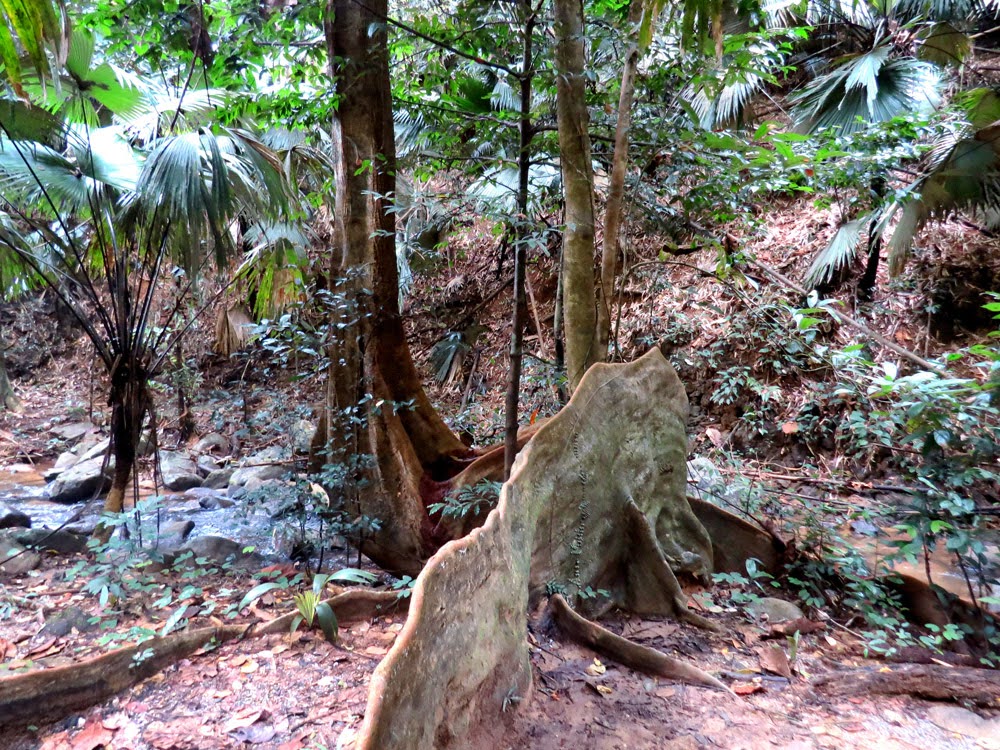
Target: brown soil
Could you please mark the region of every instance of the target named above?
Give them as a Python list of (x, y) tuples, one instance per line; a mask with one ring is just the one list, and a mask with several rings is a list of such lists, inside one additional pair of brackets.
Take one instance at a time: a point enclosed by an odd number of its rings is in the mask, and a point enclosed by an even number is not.
[[(929, 703), (908, 698), (871, 698), (829, 699), (811, 689), (809, 679), (859, 661), (854, 637), (836, 631), (801, 637), (796, 658), (788, 663), (788, 642), (759, 640), (766, 631), (729, 614), (723, 620), (729, 635), (717, 635), (676, 623), (626, 618), (611, 622), (612, 627), (637, 641), (680, 656), (720, 676), (738, 695), (663, 682), (597, 660), (589, 650), (533, 634), (534, 689), (532, 696), (511, 696), (508, 721), (498, 747), (510, 750), (572, 748), (591, 750), (717, 748), (749, 750), (759, 748), (866, 748), (968, 750), (997, 746), (939, 728), (928, 719)], [(350, 748), (364, 713), (367, 684), (371, 671), (390, 647), (402, 625), (401, 617), (387, 617), (345, 628), (340, 646), (331, 645), (315, 634), (273, 635), (225, 645), (215, 651), (188, 659), (104, 705), (34, 729), (0, 731), (0, 746), (13, 750), (95, 750), (100, 747), (139, 750), (209, 750), (252, 747), (280, 750), (304, 748)]]

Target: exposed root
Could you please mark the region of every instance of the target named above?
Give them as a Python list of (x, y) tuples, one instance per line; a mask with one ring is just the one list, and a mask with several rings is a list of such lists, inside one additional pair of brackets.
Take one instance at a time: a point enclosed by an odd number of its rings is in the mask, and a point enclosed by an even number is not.
[(37, 722), (44, 719), (53, 719), (98, 703), (150, 677), (170, 665), (212, 643), (221, 643), (240, 636), (248, 629), (245, 625), (201, 628), (147, 641), (137, 645), (117, 650), (79, 663), (51, 669), (39, 669), (31, 672), (0, 678), (0, 726), (19, 720)]
[(714, 623), (688, 609), (680, 586), (670, 566), (664, 558), (654, 531), (645, 517), (633, 500), (629, 499), (625, 505), (625, 515), (632, 548), (631, 558), (627, 566), (626, 574), (629, 584), (630, 609), (637, 613), (656, 612), (658, 608), (650, 608), (651, 603), (665, 596), (667, 600), (666, 605), (675, 619), (718, 633), (721, 629)]
[[(99, 703), (145, 680), (180, 660), (209, 645), (216, 645), (235, 639), (288, 631), (295, 616), (293, 612), (262, 624), (199, 628), (153, 639), (78, 663), (51, 669), (41, 669), (0, 678), (0, 726), (16, 722), (55, 719)], [(392, 611), (405, 611), (410, 601), (394, 592), (351, 589), (327, 599), (340, 623), (362, 620)]]
[(841, 696), (864, 694), (897, 695), (908, 695), (930, 700), (971, 702), (979, 706), (997, 708), (1000, 694), (1000, 672), (993, 670), (952, 666), (908, 664), (874, 669), (836, 671), (814, 679), (812, 686), (827, 694)]
[(640, 672), (650, 675), (701, 686), (710, 687), (732, 693), (730, 689), (717, 679), (699, 668), (668, 656), (659, 651), (630, 641), (583, 617), (572, 610), (564, 598), (557, 594), (550, 599), (549, 604), (553, 619), (562, 632), (573, 640), (592, 649), (604, 657)]

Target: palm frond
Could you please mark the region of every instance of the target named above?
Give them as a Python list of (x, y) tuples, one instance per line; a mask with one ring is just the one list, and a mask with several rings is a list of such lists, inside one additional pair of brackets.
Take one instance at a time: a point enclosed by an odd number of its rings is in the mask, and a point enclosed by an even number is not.
[(945, 67), (960, 67), (972, 52), (972, 41), (970, 37), (947, 22), (933, 23), (919, 33), (920, 44), (918, 51), (918, 58)]
[(862, 236), (869, 221), (868, 216), (864, 215), (842, 224), (834, 235), (828, 245), (817, 254), (806, 274), (805, 280), (807, 288), (815, 288), (832, 280), (838, 272), (850, 265), (855, 259), (862, 240)]
[(870, 122), (883, 122), (906, 113), (927, 111), (938, 105), (940, 80), (932, 64), (910, 58), (888, 59), (889, 47), (884, 45), (867, 53), (847, 58), (831, 71), (815, 79), (793, 98), (793, 114), (799, 131), (814, 132), (831, 128), (839, 129), (844, 135), (854, 133)]
[[(23, 85), (25, 74), (33, 72), (45, 79), (52, 74), (47, 50), (52, 51), (58, 64), (65, 59), (68, 45), (69, 25), (63, 4), (58, 0), (4, 0), (0, 5), (0, 61), (4, 78), (20, 97), (28, 98)], [(22, 62), (22, 51), (28, 63), (27, 70)]]

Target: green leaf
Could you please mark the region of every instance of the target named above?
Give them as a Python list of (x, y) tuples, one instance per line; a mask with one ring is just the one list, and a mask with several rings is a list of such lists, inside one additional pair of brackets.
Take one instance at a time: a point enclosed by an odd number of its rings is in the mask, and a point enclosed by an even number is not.
[(329, 576), (329, 580), (333, 581), (353, 583), (367, 585), (372, 585), (376, 583), (378, 579), (375, 575), (367, 571), (355, 568), (345, 568), (335, 572)]
[(249, 606), (265, 594), (276, 589), (280, 589), (284, 587), (276, 582), (271, 581), (262, 583), (252, 588), (242, 599), (237, 609), (241, 611)]
[(166, 620), (159, 633), (161, 637), (165, 636), (174, 630), (183, 619), (188, 605), (185, 604), (177, 608)]
[(322, 631), (326, 640), (332, 644), (338, 643), (338, 621), (330, 605), (326, 602), (321, 602), (316, 609), (316, 615)]

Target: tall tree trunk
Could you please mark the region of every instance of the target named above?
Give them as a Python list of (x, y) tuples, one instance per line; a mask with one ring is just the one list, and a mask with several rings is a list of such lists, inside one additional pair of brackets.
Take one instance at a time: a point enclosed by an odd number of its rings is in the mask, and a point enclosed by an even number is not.
[(9, 380), (6, 369), (5, 352), (5, 346), (2, 340), (0, 340), (0, 409), (6, 409), (18, 413), (21, 409), (20, 401), (14, 392)]
[(554, 7), (556, 47), (558, 131), (565, 203), (565, 222), (563, 268), (567, 376), (573, 391), (590, 365), (606, 358), (606, 351), (601, 351), (597, 334), (594, 277), (595, 242), (591, 145), (588, 131), (589, 117), (586, 105), (584, 72), (585, 44), (582, 0), (556, 0)]
[(445, 425), (425, 394), (406, 342), (398, 302), (394, 215), (390, 210), (395, 188), (395, 153), (389, 78), (385, 0), (358, 3), (353, 0), (328, 0), (324, 29), (338, 103), (337, 116), (332, 126), (336, 182), (334, 246), (331, 255), (331, 277), (342, 300), (333, 316), (340, 337), (333, 343), (327, 409), (327, 438), (336, 455), (349, 463), (349, 512), (378, 522), (361, 548), (378, 563), (397, 572), (414, 573), (439, 543), (421, 498), (421, 484), (454, 473), (469, 451)]
[(629, 135), (637, 66), (640, 55), (637, 33), (643, 10), (643, 3), (639, 0), (631, 0), (628, 21), (632, 38), (627, 51), (622, 75), (611, 173), (605, 214), (598, 310), (598, 347), (600, 352), (607, 353), (610, 339), (613, 303), (619, 253), (619, 238), (622, 220), (626, 173), (628, 164)]
[[(882, 237), (877, 233), (878, 217), (877, 211), (873, 210), (868, 232), (867, 253), (866, 267), (863, 275), (859, 282), (856, 295), (859, 302), (869, 301), (873, 298), (882, 247)], [(873, 178), (870, 183), (870, 188), (876, 208), (880, 207), (884, 200), (887, 187), (885, 178), (882, 174)]]
[(526, 246), (531, 227), (528, 214), (530, 166), (530, 147), (534, 133), (531, 121), (531, 109), (533, 66), (533, 35), (537, 17), (531, 6), (531, 0), (521, 0), (525, 18), (523, 29), (523, 58), (519, 84), (520, 92), (519, 147), (518, 157), (519, 181), (517, 200), (518, 214), (515, 230), (515, 261), (513, 306), (508, 388), (505, 403), (505, 428), (504, 481), (508, 478), (517, 452), (518, 408), (523, 352), (523, 334), (527, 312), (527, 305), (525, 297), (526, 259)]

